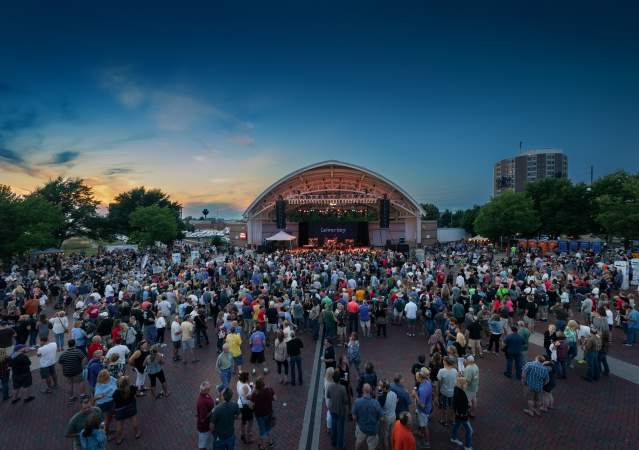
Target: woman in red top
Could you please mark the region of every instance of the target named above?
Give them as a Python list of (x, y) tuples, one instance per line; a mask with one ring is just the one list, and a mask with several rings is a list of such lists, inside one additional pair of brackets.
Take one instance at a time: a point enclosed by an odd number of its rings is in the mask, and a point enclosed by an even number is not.
[(394, 425), (391, 437), (391, 446), (392, 450), (416, 450), (416, 441), (411, 429), (411, 417), (409, 412), (402, 412), (399, 416)]
[(115, 319), (114, 325), (111, 331), (111, 342), (114, 344), (119, 342), (121, 338), (121, 334), (122, 330), (121, 326), (120, 321), (119, 319)]

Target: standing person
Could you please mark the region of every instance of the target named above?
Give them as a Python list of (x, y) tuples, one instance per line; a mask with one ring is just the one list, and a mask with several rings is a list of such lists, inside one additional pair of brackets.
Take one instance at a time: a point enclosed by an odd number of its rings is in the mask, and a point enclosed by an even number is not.
[[(461, 376), (456, 379), (456, 385), (454, 389), (454, 395), (453, 406), (455, 414), (455, 421), (452, 430), (450, 441), (458, 445), (463, 445), (465, 450), (472, 450), (472, 443), (473, 429), (469, 421), (469, 414), (470, 408), (468, 399), (465, 392), (467, 388), (467, 381), (465, 377)], [(460, 426), (465, 429), (465, 443), (458, 439), (458, 434)]]
[(521, 379), (521, 370), (523, 363), (523, 355), (524, 339), (518, 332), (518, 328), (515, 326), (512, 327), (512, 332), (507, 335), (504, 341), (507, 365), (504, 374), (506, 377), (511, 378), (513, 370), (513, 363), (515, 367), (515, 373), (517, 380)]
[(45, 383), (44, 393), (51, 393), (53, 389), (57, 388), (57, 381), (55, 367), (57, 350), (57, 346), (55, 342), (48, 343), (48, 337), (44, 336), (40, 336), (40, 346), (37, 351), (37, 355), (39, 359), (40, 367), (40, 373), (41, 377)]
[(527, 409), (524, 409), (524, 412), (532, 417), (536, 415), (540, 416), (542, 415), (540, 410), (541, 404), (541, 398), (543, 387), (549, 380), (548, 370), (543, 365), (543, 356), (537, 356), (534, 360), (527, 363), (524, 367), (522, 373), (522, 383), (526, 388)]
[(552, 392), (556, 386), (556, 373), (555, 366), (554, 362), (550, 359), (544, 358), (543, 366), (548, 370), (549, 378), (548, 382), (543, 386), (542, 393), (542, 406), (539, 408), (544, 412), (554, 408), (554, 398)]
[(84, 450), (102, 450), (106, 449), (107, 435), (105, 431), (101, 426), (101, 418), (96, 414), (92, 414), (88, 416), (84, 426), (79, 435), (81, 447)]
[(102, 421), (102, 411), (97, 407), (93, 407), (91, 399), (87, 396), (82, 396), (80, 400), (80, 409), (69, 421), (66, 427), (65, 436), (73, 439), (73, 449), (78, 450), (82, 449), (80, 434), (85, 427), (87, 420), (92, 416), (96, 416)]
[(59, 311), (55, 316), (49, 319), (49, 322), (51, 325), (58, 351), (62, 351), (64, 347), (64, 335), (67, 333), (69, 325), (68, 320), (64, 311)]
[(229, 346), (229, 350), (233, 358), (235, 367), (238, 374), (242, 371), (242, 366), (243, 362), (241, 345), (242, 343), (242, 339), (237, 329), (237, 322), (233, 320), (230, 331), (226, 337), (226, 342)]
[(23, 344), (17, 344), (14, 348), (13, 353), (10, 359), (9, 365), (11, 369), (14, 394), (11, 404), (16, 404), (21, 398), (20, 394), (23, 391), (26, 396), (23, 401), (24, 403), (28, 403), (34, 400), (35, 398), (31, 393), (30, 389), (32, 385), (31, 364), (30, 358), (25, 354), (31, 349)]
[(458, 372), (456, 368), (456, 360), (449, 356), (443, 359), (444, 367), (439, 370), (437, 377), (438, 383), (438, 398), (439, 408), (441, 413), (440, 422), (443, 426), (447, 426), (453, 423), (453, 402), (454, 390)]
[(252, 443), (252, 431), (254, 415), (253, 412), (253, 405), (250, 399), (253, 389), (253, 384), (248, 382), (249, 378), (248, 372), (240, 372), (236, 386), (236, 390), (238, 394), (238, 406), (241, 412), (241, 440), (244, 444), (248, 444)]
[(288, 377), (289, 367), (288, 360), (287, 345), (283, 332), (279, 331), (276, 338), (274, 342), (274, 360), (276, 361), (278, 374), (280, 377), (280, 384), (288, 384)]
[(76, 400), (75, 392), (74, 388), (77, 383), (80, 387), (80, 393), (85, 394), (85, 385), (82, 379), (82, 372), (87, 360), (85, 354), (79, 349), (75, 347), (75, 339), (70, 339), (67, 344), (68, 348), (59, 356), (58, 363), (63, 367), (63, 374), (67, 381), (70, 387), (70, 394), (69, 401), (72, 402)]
[(487, 352), (490, 353), (494, 345), (495, 350), (494, 353), (499, 355), (500, 345), (500, 340), (502, 335), (504, 331), (505, 322), (495, 313), (488, 322), (490, 333), (489, 343), (487, 348)]
[(474, 319), (467, 328), (469, 352), (476, 358), (480, 358), (482, 354), (481, 341), (482, 328), (479, 320)]
[(130, 357), (128, 362), (133, 368), (136, 375), (135, 385), (138, 396), (144, 396), (146, 375), (144, 364), (147, 357), (150, 353), (148, 344), (146, 340), (141, 340), (139, 347)]
[[(165, 375), (163, 370), (164, 360), (164, 356), (160, 351), (160, 344), (154, 344), (150, 349), (150, 354), (144, 359), (144, 370), (149, 376), (151, 387), (151, 393), (154, 399), (170, 396), (167, 385)], [(157, 396), (155, 393), (155, 388), (158, 379), (162, 385), (162, 390)]]
[(598, 361), (600, 365), (600, 369), (603, 376), (608, 376), (610, 372), (607, 359), (607, 355), (609, 350), (610, 342), (610, 331), (604, 330), (601, 334), (601, 347), (598, 353)]
[(194, 350), (195, 346), (195, 340), (194, 338), (195, 328), (192, 317), (189, 315), (180, 323), (181, 333), (181, 345), (184, 357), (183, 364), (187, 365), (188, 359), (188, 354), (190, 354), (192, 363), (195, 363), (199, 361), (195, 356)]
[[(263, 331), (259, 328), (254, 328), (252, 333), (249, 338), (251, 353), (250, 362), (255, 366), (256, 364), (259, 368), (264, 362), (265, 358), (264, 354), (266, 342), (266, 337)], [(256, 370), (254, 366), (253, 370), (253, 374), (255, 374)]]
[(233, 402), (233, 393), (231, 389), (227, 388), (222, 393), (224, 403), (218, 405), (212, 412), (210, 418), (210, 423), (213, 440), (213, 450), (235, 450), (235, 419), (239, 416), (240, 412), (237, 402)]
[(353, 332), (350, 337), (347, 348), (347, 355), (350, 368), (354, 366), (357, 372), (358, 376), (360, 375), (360, 368), (361, 360), (360, 349), (360, 345), (357, 333)]
[(466, 393), (470, 405), (469, 412), (469, 417), (474, 418), (473, 412), (477, 410), (477, 394), (479, 386), (479, 368), (475, 362), (475, 358), (471, 354), (471, 356), (466, 357), (464, 376), (467, 382)]
[(355, 435), (356, 439), (355, 446), (355, 450), (358, 450), (363, 442), (367, 443), (368, 450), (375, 450), (379, 444), (378, 429), (380, 420), (383, 415), (383, 411), (380, 405), (371, 395), (371, 384), (365, 383), (362, 388), (362, 396), (355, 401), (352, 408), (352, 415), (356, 425)]
[(157, 342), (161, 344), (164, 344), (166, 325), (167, 325), (166, 320), (163, 313), (159, 313), (156, 319), (155, 324), (156, 329), (157, 333)]
[(348, 321), (348, 330), (349, 334), (358, 331), (358, 321), (359, 309), (360, 307), (355, 296), (353, 296), (347, 305)]
[(178, 362), (181, 358), (180, 354), (181, 344), (181, 326), (178, 315), (175, 315), (172, 320), (170, 329), (171, 335), (171, 339), (173, 346), (173, 361)]
[(416, 336), (416, 329), (417, 313), (418, 307), (414, 300), (411, 298), (406, 304), (404, 308), (404, 313), (406, 317), (408, 326), (408, 330), (407, 335), (410, 336)]
[(405, 411), (400, 414), (393, 427), (391, 439), (391, 450), (416, 450), (416, 441), (411, 428), (412, 423), (410, 412)]
[(371, 333), (370, 334), (371, 326), (371, 309), (366, 300), (364, 300), (359, 308), (359, 323), (362, 330), (363, 337), (370, 337)]
[(345, 449), (344, 440), (344, 428), (346, 417), (348, 413), (349, 397), (345, 386), (341, 382), (341, 375), (339, 369), (333, 372), (332, 377), (333, 382), (329, 386), (326, 395), (329, 402), (328, 408), (331, 420), (331, 427), (330, 429), (332, 446), (339, 450)]
[(109, 374), (108, 369), (104, 369), (99, 372), (96, 382), (94, 393), (94, 400), (95, 404), (101, 411), (104, 416), (105, 430), (107, 434), (111, 433), (110, 428), (110, 424), (113, 414), (113, 394), (117, 387), (117, 380)]
[(219, 374), (221, 383), (217, 387), (217, 392), (221, 393), (229, 386), (232, 375), (233, 365), (233, 358), (229, 350), (229, 344), (224, 344), (222, 348), (222, 353), (219, 354), (216, 361), (216, 368)]
[(410, 401), (410, 396), (405, 388), (402, 383), (403, 379), (402, 375), (398, 372), (394, 377), (393, 383), (390, 385), (390, 389), (397, 395), (398, 399), (396, 409), (396, 415), (399, 416), (402, 412), (409, 411)]
[(120, 445), (123, 441), (123, 431), (124, 423), (131, 418), (135, 435), (135, 439), (139, 439), (141, 435), (138, 422), (137, 413), (136, 387), (131, 385), (128, 376), (121, 376), (117, 383), (117, 389), (113, 392), (114, 410), (114, 414), (116, 422), (116, 444)]
[(301, 340), (296, 336), (294, 332), (291, 332), (291, 339), (287, 343), (287, 352), (289, 356), (290, 365), (291, 381), (291, 385), (294, 386), (296, 385), (296, 366), (297, 368), (299, 386), (303, 384), (302, 371), (302, 364), (301, 349), (303, 348), (303, 344)]
[(253, 408), (259, 431), (259, 437), (258, 450), (265, 450), (266, 446), (274, 447), (272, 435), (272, 429), (274, 424), (273, 403), (276, 399), (275, 393), (270, 387), (266, 387), (263, 378), (257, 377), (255, 384), (255, 388), (249, 399), (253, 402)]
[(215, 403), (210, 393), (211, 385), (208, 381), (204, 381), (200, 384), (196, 407), (196, 417), (197, 415), (196, 427), (198, 434), (198, 450), (210, 450), (213, 442), (213, 438), (210, 427), (210, 416)]
[(336, 368), (336, 356), (335, 347), (330, 339), (326, 338), (324, 341), (324, 349), (322, 359), (325, 365), (325, 369), (332, 368)]
[(627, 313), (627, 317), (626, 331), (627, 338), (624, 346), (632, 347), (636, 343), (637, 335), (639, 328), (639, 312), (637, 309), (638, 305), (630, 305), (631, 309)]
[(591, 327), (589, 335), (585, 338), (584, 349), (584, 358), (587, 363), (587, 375), (582, 377), (585, 380), (590, 382), (600, 380), (601, 365), (599, 359), (599, 351), (601, 348), (601, 340), (599, 336), (599, 330), (595, 327)]
[(432, 385), (430, 381), (430, 371), (426, 367), (416, 373), (416, 380), (419, 386), (413, 390), (413, 395), (416, 405), (416, 411), (418, 422), (419, 433), (422, 439), (420, 444), (420, 448), (430, 448), (429, 419), (433, 409), (432, 400), (432, 393), (433, 395)]
[(380, 439), (382, 442), (382, 447), (386, 449), (390, 449), (390, 439), (393, 425), (394, 425), (396, 417), (396, 409), (398, 398), (396, 394), (390, 388), (390, 383), (386, 380), (381, 380), (379, 386), (380, 394), (378, 398), (378, 401), (382, 407), (383, 411), (383, 416), (380, 425), (381, 426), (380, 433)]
[(9, 400), (10, 396), (9, 395), (10, 369), (10, 359), (6, 352), (5, 348), (0, 348), (0, 383), (2, 386), (2, 402)]

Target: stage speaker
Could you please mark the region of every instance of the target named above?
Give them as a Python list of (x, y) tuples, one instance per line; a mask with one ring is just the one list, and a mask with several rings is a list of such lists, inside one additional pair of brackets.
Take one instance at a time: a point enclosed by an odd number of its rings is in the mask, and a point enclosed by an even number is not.
[(386, 196), (380, 200), (379, 211), (379, 224), (380, 228), (385, 229), (389, 229), (390, 215), (390, 201)]
[(405, 244), (405, 239), (404, 237), (400, 237), (399, 240), (399, 244)]
[(276, 201), (275, 207), (276, 211), (276, 218), (277, 228), (281, 230), (286, 228), (286, 202), (281, 198)]

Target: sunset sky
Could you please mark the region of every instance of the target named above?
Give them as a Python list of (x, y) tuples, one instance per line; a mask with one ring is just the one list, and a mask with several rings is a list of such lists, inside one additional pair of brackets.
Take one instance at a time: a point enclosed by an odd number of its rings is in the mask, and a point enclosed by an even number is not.
[(593, 164), (596, 177), (621, 168), (635, 172), (639, 166), (638, 130), (639, 126), (639, 50), (638, 3), (580, 2), (438, 2), (436, 7), (430, 2), (106, 2), (64, 2), (66, 6), (26, 1), (4, 2), (0, 14), (0, 182), (23, 194), (56, 175), (85, 178), (105, 205), (119, 192), (141, 185), (160, 188), (185, 205), (185, 215), (200, 215), (203, 206), (226, 217), (238, 217), (251, 200), (273, 181), (304, 165), (332, 158), (368, 167), (401, 185), (418, 200), (432, 202), (443, 208), (464, 208), (490, 199), (493, 162), (517, 154), (521, 140), (525, 148), (558, 147), (568, 155), (571, 179), (586, 182)]

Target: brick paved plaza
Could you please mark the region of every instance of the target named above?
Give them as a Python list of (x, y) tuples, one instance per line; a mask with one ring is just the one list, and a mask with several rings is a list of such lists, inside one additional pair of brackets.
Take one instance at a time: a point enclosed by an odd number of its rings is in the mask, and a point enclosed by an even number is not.
[[(479, 410), (474, 421), (474, 448), (515, 450), (528, 448), (593, 450), (602, 448), (635, 449), (639, 437), (638, 422), (639, 386), (615, 376), (605, 377), (595, 385), (587, 383), (578, 377), (586, 370), (578, 367), (566, 381), (559, 380), (555, 393), (556, 410), (541, 418), (530, 418), (523, 413), (524, 401), (520, 383), (503, 377), (504, 363), (502, 356), (488, 355), (478, 361), (480, 369)], [(121, 448), (155, 450), (185, 448), (196, 448), (195, 405), (199, 384), (204, 378), (216, 384), (218, 378), (214, 371), (215, 349), (214, 345), (198, 350), (201, 361), (193, 366), (167, 362), (167, 377), (172, 394), (168, 399), (156, 400), (146, 396), (138, 401), (142, 440), (134, 441), (132, 429), (127, 431)], [(64, 426), (79, 406), (68, 406), (66, 392), (61, 389), (49, 395), (38, 393), (35, 401), (26, 405), (22, 403), (13, 406), (6, 402), (0, 407), (0, 448), (33, 449), (56, 449), (71, 448), (71, 440), (64, 438)], [(268, 375), (278, 396), (275, 411), (278, 421), (275, 433), (276, 447), (282, 449), (313, 448), (313, 439), (300, 439), (305, 419), (313, 415), (306, 404), (312, 369), (311, 362), (315, 354), (315, 343), (304, 334), (303, 360), (305, 383), (302, 387), (280, 386), (275, 375)], [(390, 378), (398, 371), (404, 374), (406, 385), (410, 387), (410, 368), (419, 353), (428, 350), (424, 337), (408, 338), (403, 327), (389, 326), (389, 339), (370, 338), (362, 339), (362, 359), (374, 363), (379, 378)], [(456, 445), (449, 443), (449, 431), (433, 420), (431, 424), (431, 441), (433, 448), (454, 449)], [(325, 409), (315, 414), (321, 417), (321, 425), (307, 431), (316, 435), (315, 441), (320, 449), (331, 449), (330, 440), (326, 432)], [(346, 422), (347, 448), (353, 449), (353, 422)], [(632, 353), (634, 358), (636, 350), (619, 347), (616, 354)], [(34, 386), (40, 387), (39, 375), (34, 371)], [(529, 355), (542, 350), (531, 344)], [(238, 448), (256, 448), (256, 443), (246, 447), (238, 441)], [(272, 358), (267, 358), (267, 365), (273, 370)], [(616, 336), (615, 348), (620, 346), (620, 336)], [(318, 404), (323, 405), (320, 388)], [(109, 442), (109, 448), (116, 448), (115, 442)]]

